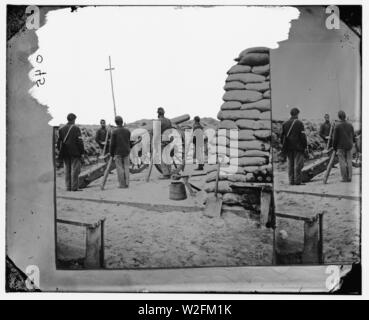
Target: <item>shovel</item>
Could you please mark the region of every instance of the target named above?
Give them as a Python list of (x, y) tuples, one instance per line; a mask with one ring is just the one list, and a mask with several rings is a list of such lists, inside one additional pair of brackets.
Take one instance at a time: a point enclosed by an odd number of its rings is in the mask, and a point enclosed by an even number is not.
[(221, 197), (218, 196), (218, 186), (220, 170), (220, 162), (218, 158), (218, 160), (217, 171), (215, 189), (215, 194), (208, 197), (206, 206), (204, 214), (209, 217), (220, 217), (222, 208), (222, 201)]

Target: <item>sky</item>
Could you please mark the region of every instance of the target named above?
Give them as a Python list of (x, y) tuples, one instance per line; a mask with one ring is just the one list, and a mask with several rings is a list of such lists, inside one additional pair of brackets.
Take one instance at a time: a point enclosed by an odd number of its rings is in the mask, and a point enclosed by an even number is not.
[(308, 8), (310, 10), (300, 10), (300, 15), (298, 20), (293, 21), (288, 41), (280, 43), (278, 49), (271, 52), (272, 104), (272, 119), (286, 119), (289, 115), (289, 109), (297, 106), (300, 110), (300, 117), (311, 120), (322, 119), (325, 113), (329, 114), (332, 120), (338, 119), (337, 114), (339, 110), (344, 110), (350, 120), (359, 120), (361, 103), (360, 94), (360, 78), (361, 74), (360, 57), (360, 39), (341, 21), (339, 29), (327, 29), (324, 23), (327, 16), (321, 7)]
[[(108, 67), (109, 55), (112, 60), (114, 89), (117, 113), (128, 123), (144, 118), (148, 119), (156, 117), (156, 110), (159, 106), (165, 108), (167, 117), (171, 118), (184, 114), (203, 117), (216, 117), (222, 103), (223, 90), (227, 70), (237, 62), (232, 61), (244, 49), (255, 46), (278, 47), (278, 42), (288, 39), (291, 19), (298, 19), (299, 13), (296, 8), (283, 7), (127, 7), (85, 7), (72, 13), (69, 9), (51, 11), (47, 15), (47, 23), (37, 31), (39, 48), (29, 59), (34, 68), (30, 73), (31, 80), (35, 81), (34, 70), (39, 69), (45, 72), (45, 84), (39, 87), (33, 86), (30, 92), (40, 103), (46, 105), (53, 118), (49, 125), (59, 125), (66, 122), (66, 115), (71, 112), (77, 114), (77, 124), (98, 124), (101, 117), (113, 124), (114, 115), (109, 72), (104, 70)], [(43, 57), (42, 63), (37, 63), (36, 58), (39, 54)]]

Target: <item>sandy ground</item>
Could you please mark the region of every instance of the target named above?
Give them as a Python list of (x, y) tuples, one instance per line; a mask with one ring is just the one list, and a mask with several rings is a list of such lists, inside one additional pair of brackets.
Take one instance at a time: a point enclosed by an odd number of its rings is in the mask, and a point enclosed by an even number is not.
[[(321, 196), (312, 196), (301, 194), (275, 193), (276, 207), (277, 212), (288, 212), (308, 216), (312, 216), (319, 212), (324, 211), (323, 226), (324, 248), (325, 263), (340, 263), (358, 261), (360, 254), (360, 213), (361, 215), (360, 201), (335, 198), (328, 198)], [(311, 192), (319, 194), (330, 194), (356, 196), (360, 197), (360, 168), (354, 168), (352, 183), (341, 183), (338, 164), (337, 168), (333, 168), (329, 177), (328, 184), (324, 185), (322, 182), (323, 173), (317, 176), (310, 182), (305, 185), (299, 186), (289, 186), (286, 171), (280, 170), (275, 172), (275, 190), (291, 190), (299, 192)], [(277, 218), (277, 230), (286, 230), (291, 240), (300, 242), (302, 248), (303, 240), (303, 222), (281, 218)]]
[[(117, 178), (115, 172), (109, 176), (105, 191), (100, 191), (100, 179), (82, 191), (72, 193), (63, 191), (63, 179), (60, 174), (57, 179), (57, 196), (71, 197), (71, 199), (57, 198), (57, 214), (58, 218), (80, 221), (91, 222), (95, 221), (102, 217), (106, 218), (105, 227), (105, 262), (107, 268), (147, 268), (180, 267), (260, 265), (270, 265), (272, 261), (272, 231), (260, 226), (257, 219), (238, 215), (223, 209), (222, 218), (207, 218), (201, 210), (204, 199), (204, 194), (200, 192), (198, 196), (181, 201), (169, 200), (169, 181), (156, 179), (159, 175), (154, 167), (151, 182), (145, 183), (145, 177), (147, 170), (140, 174), (131, 175), (130, 189), (117, 189)], [(84, 255), (85, 241), (85, 233), (81, 227), (69, 226), (59, 223), (57, 227), (58, 243), (58, 257), (63, 260), (78, 259)], [(77, 198), (127, 202), (138, 202), (157, 206), (151, 209), (147, 206), (139, 207), (132, 205), (93, 202), (84, 200), (71, 200)], [(192, 177), (191, 182), (200, 187), (204, 184), (204, 177)], [(168, 206), (176, 206), (177, 209), (168, 211)], [(159, 204), (167, 206), (161, 209)]]

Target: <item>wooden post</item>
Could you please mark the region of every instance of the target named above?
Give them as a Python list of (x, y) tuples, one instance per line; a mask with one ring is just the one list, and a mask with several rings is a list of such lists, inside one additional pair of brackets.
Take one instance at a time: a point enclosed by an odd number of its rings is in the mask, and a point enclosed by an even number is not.
[(105, 258), (104, 241), (104, 236), (105, 218), (101, 220), (100, 221), (101, 238), (100, 255), (100, 266), (101, 268), (105, 268)]
[(319, 262), (320, 264), (324, 264), (324, 257), (323, 240), (323, 213), (319, 213), (318, 217), (319, 221)]
[(331, 157), (325, 173), (324, 175), (323, 182), (325, 184), (327, 183), (330, 172), (334, 162), (334, 159), (336, 155), (336, 151), (333, 151), (331, 155)]
[(104, 224), (101, 219), (96, 225), (86, 227), (86, 248), (85, 267), (90, 269), (99, 268), (103, 267), (103, 258), (104, 260), (103, 251), (103, 239), (102, 237), (103, 233), (102, 228)]
[(264, 227), (268, 221), (271, 207), (272, 194), (271, 191), (263, 189), (262, 187), (260, 197), (260, 222)]
[(105, 185), (111, 168), (113, 159), (111, 156), (110, 158), (107, 165), (104, 173), (103, 180), (101, 186), (101, 190), (104, 190)]
[(318, 264), (320, 259), (319, 258), (319, 245), (320, 241), (319, 236), (319, 226), (318, 219), (314, 219), (312, 220), (304, 222), (304, 247), (302, 255), (302, 264)]

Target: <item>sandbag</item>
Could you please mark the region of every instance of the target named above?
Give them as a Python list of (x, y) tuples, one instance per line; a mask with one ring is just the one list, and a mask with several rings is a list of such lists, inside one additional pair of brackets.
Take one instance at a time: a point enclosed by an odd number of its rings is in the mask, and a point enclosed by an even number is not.
[(240, 90), (245, 89), (245, 84), (239, 81), (229, 81), (231, 82), (226, 82), (225, 86), (223, 87), (225, 91), (234, 90)]
[(263, 98), (265, 98), (270, 99), (271, 97), (271, 90), (268, 90), (263, 93)]
[(271, 112), (269, 111), (264, 111), (266, 112), (261, 112), (260, 115), (260, 120), (270, 120), (271, 118)]
[(257, 91), (245, 90), (229, 90), (231, 91), (226, 91), (226, 92), (223, 96), (223, 100), (226, 101), (238, 101), (244, 103), (250, 102), (254, 102), (262, 99), (262, 95), (261, 93)]
[(214, 136), (209, 140), (209, 144), (213, 146), (229, 146), (230, 144), (230, 140), (228, 136), (225, 136), (224, 135), (217, 137), (218, 136)]
[(263, 118), (263, 113), (257, 110), (244, 110), (240, 111), (236, 110), (226, 110), (224, 111), (220, 111), (217, 116), (219, 120), (231, 120), (246, 119), (257, 120), (261, 119), (262, 116)]
[(253, 48), (248, 48), (242, 51), (239, 55), (235, 60), (238, 61), (244, 56), (249, 53), (269, 53), (269, 51), (270, 49), (266, 47), (251, 47)]
[[(207, 175), (211, 174), (212, 172), (216, 172), (217, 170), (217, 165), (209, 165), (207, 171)], [(229, 170), (229, 165), (221, 165), (220, 172), (223, 172), (224, 175), (229, 174), (227, 167)], [(239, 167), (235, 170), (237, 171), (233, 174), (245, 174), (245, 171), (243, 167)]]
[[(269, 151), (270, 149), (270, 144), (264, 142), (259, 140), (255, 140), (251, 141), (239, 141), (238, 144), (238, 148), (246, 151), (249, 150), (254, 150)], [(263, 164), (265, 164), (264, 162)]]
[(247, 182), (246, 179), (246, 175), (244, 174), (231, 174), (233, 175), (228, 175), (227, 180), (231, 182)]
[(246, 176), (246, 182), (253, 182), (255, 181), (255, 177), (253, 173), (246, 173), (245, 178)]
[(271, 130), (271, 121), (265, 120), (257, 120), (259, 121), (252, 120), (240, 119), (235, 122), (239, 129), (249, 129), (256, 130), (267, 129)]
[(252, 173), (257, 173), (259, 169), (259, 166), (245, 166), (241, 168), (243, 169), (245, 173), (249, 173), (254, 174)]
[(250, 110), (254, 109), (258, 110), (262, 112), (266, 111), (270, 111), (271, 109), (270, 99), (263, 99), (256, 102), (242, 104), (241, 106), (241, 110)]
[(273, 166), (270, 162), (269, 164), (261, 166), (260, 169), (261, 170), (266, 170), (268, 174), (269, 173), (273, 173)]
[(229, 205), (235, 205), (240, 204), (243, 200), (243, 195), (232, 193), (225, 193), (222, 197), (223, 203)]
[(227, 72), (227, 74), (242, 73), (249, 73), (251, 71), (251, 67), (246, 65), (237, 65), (239, 64), (232, 66)]
[[(218, 137), (222, 138), (223, 137), (227, 137), (228, 140), (232, 141), (236, 140), (237, 141), (247, 141), (256, 140), (256, 138), (253, 133), (255, 131), (251, 130), (237, 130), (237, 134), (235, 137), (232, 133), (232, 136), (230, 136), (230, 130), (226, 130), (228, 131), (224, 134), (225, 133), (220, 130), (218, 130)], [(214, 138), (212, 139), (211, 140), (211, 144), (215, 144), (216, 140)]]
[(225, 133), (223, 130), (218, 130), (218, 137), (226, 137), (231, 140), (238, 140), (238, 141), (242, 140), (246, 141), (255, 140), (256, 138), (253, 133), (255, 131), (251, 130), (237, 130), (237, 137), (234, 137), (233, 135), (230, 137), (231, 130), (227, 130)]
[(231, 157), (235, 157), (239, 156), (240, 157), (245, 155), (245, 150), (231, 147), (229, 147), (229, 145), (226, 146), (219, 144), (217, 150), (213, 149), (209, 151), (209, 155), (214, 155), (214, 154), (230, 156)]
[(233, 121), (229, 120), (225, 120), (221, 121), (218, 128), (221, 129), (238, 129), (238, 125)]
[(269, 63), (269, 54), (267, 53), (247, 53), (240, 58), (239, 63), (239, 64), (243, 65), (256, 66), (264, 65)]
[(270, 156), (270, 152), (258, 150), (247, 150), (242, 153), (244, 157), (268, 157)]
[[(219, 181), (218, 186), (218, 192), (222, 194), (232, 192), (232, 188), (230, 186), (231, 182), (227, 181)], [(206, 183), (204, 187), (204, 190), (209, 193), (211, 192), (215, 192), (215, 183), (213, 182), (208, 182), (210, 183)]]
[(226, 79), (226, 82), (239, 81), (245, 84), (252, 83), (265, 82), (265, 80), (266, 80), (264, 76), (251, 73), (238, 73), (234, 74), (230, 74)]
[(246, 141), (255, 140), (255, 137), (253, 133), (253, 130), (239, 130), (238, 133), (238, 140), (241, 141)]
[(265, 92), (266, 91), (270, 88), (270, 84), (269, 81), (264, 81), (266, 82), (254, 83), (247, 83), (245, 86), (246, 89), (249, 90), (253, 90), (261, 92)]
[(255, 136), (260, 139), (266, 139), (271, 137), (271, 130), (255, 130), (254, 133)]
[(263, 75), (268, 75), (270, 71), (270, 65), (268, 64), (266, 65), (252, 67), (252, 73)]
[(267, 159), (264, 157), (242, 157), (238, 159), (238, 161), (240, 166), (259, 166), (263, 165), (267, 163)]
[(221, 110), (238, 110), (240, 109), (242, 104), (240, 103), (242, 102), (236, 101), (230, 101), (228, 102), (224, 102), (221, 107)]

